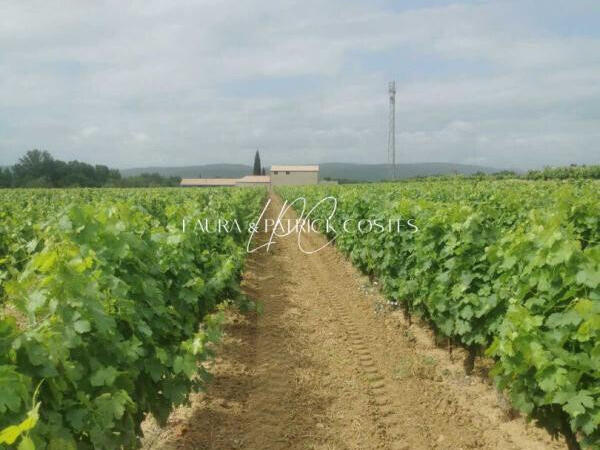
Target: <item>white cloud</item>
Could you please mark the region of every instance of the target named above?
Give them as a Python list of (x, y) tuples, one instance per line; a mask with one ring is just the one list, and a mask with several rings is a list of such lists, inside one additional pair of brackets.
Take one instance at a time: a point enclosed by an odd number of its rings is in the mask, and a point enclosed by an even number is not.
[(132, 139), (136, 142), (138, 142), (140, 143), (148, 141), (150, 139), (148, 135), (146, 133), (142, 132), (132, 132), (131, 135)]
[[(353, 161), (380, 162), (386, 159), (387, 80), (397, 78), (397, 121), (399, 150), (403, 161), (454, 161), (513, 167), (600, 161), (597, 126), (600, 109), (600, 35), (563, 33), (551, 25), (570, 18), (545, 17), (545, 10), (533, 10), (522, 2), (480, 2), (423, 8), (416, 2), (398, 11), (363, 2), (341, 0), (304, 2), (154, 0), (141, 2), (67, 3), (60, 9), (48, 3), (5, 2), (0, 20), (0, 92), (1, 104), (0, 164), (13, 163), (24, 151), (35, 146), (49, 149), (55, 156), (121, 166), (251, 161), (255, 147), (260, 147), (263, 159), (272, 162)], [(572, 13), (585, 17), (594, 5), (583, 2)]]

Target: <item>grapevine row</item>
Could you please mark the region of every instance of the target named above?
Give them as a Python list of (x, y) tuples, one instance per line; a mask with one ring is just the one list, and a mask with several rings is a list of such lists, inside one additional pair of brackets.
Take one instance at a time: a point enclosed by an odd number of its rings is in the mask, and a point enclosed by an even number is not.
[[(589, 448), (600, 448), (600, 245), (600, 206), (597, 201), (599, 186), (595, 181), (577, 184), (485, 181), (469, 182), (464, 180), (376, 185), (311, 187), (283, 187), (278, 190), (289, 201), (306, 196), (309, 208), (328, 194), (338, 199), (338, 206), (332, 221), (334, 230), (341, 230), (345, 219), (411, 218), (418, 227), (418, 233), (408, 229), (398, 233), (362, 233), (355, 229), (337, 234), (335, 243), (358, 267), (379, 279), (385, 294), (404, 307), (407, 315), (417, 314), (429, 320), (440, 334), (467, 347), (471, 357), (466, 360), (467, 371), (472, 368), (474, 356), (482, 350), (495, 359), (493, 374), (499, 387), (507, 392), (516, 408), (538, 419), (552, 431), (564, 433), (571, 448), (578, 448), (578, 441)], [(325, 220), (332, 208), (324, 206), (317, 209), (311, 218)]]
[[(32, 407), (33, 391), (40, 386), (35, 400), (40, 402), (39, 421), (27, 438), (38, 448), (59, 449), (100, 449), (133, 448), (138, 445), (141, 423), (149, 412), (163, 425), (174, 407), (187, 401), (189, 392), (201, 388), (208, 375), (200, 363), (211, 356), (211, 343), (218, 339), (220, 318), (217, 305), (223, 299), (235, 297), (245, 254), (246, 234), (199, 234), (183, 231), (181, 221), (215, 217), (248, 222), (260, 208), (265, 192), (248, 190), (177, 191), (173, 190), (85, 191), (56, 191), (56, 195), (33, 191), (8, 191), (6, 195), (22, 208), (11, 208), (11, 222), (3, 221), (4, 226), (24, 224), (3, 240), (3, 259), (14, 258), (13, 250), (19, 250), (22, 263), (17, 271), (14, 266), (5, 271), (0, 296), (0, 430), (22, 421)], [(50, 203), (34, 202), (39, 200), (50, 194)]]

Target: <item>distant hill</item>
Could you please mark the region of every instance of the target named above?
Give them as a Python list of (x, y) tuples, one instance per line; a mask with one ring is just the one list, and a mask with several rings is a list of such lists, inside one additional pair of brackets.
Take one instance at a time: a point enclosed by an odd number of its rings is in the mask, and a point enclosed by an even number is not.
[[(237, 164), (211, 164), (207, 165), (176, 167), (151, 167), (127, 169), (121, 170), (122, 176), (132, 176), (144, 173), (152, 173), (157, 172), (164, 176), (178, 176), (184, 178), (238, 178), (252, 173), (252, 166)], [(320, 163), (320, 178), (343, 179), (361, 181), (379, 181), (389, 178), (389, 166), (385, 164), (324, 163)], [(397, 164), (398, 178), (402, 179), (415, 177), (448, 174), (473, 174), (477, 172), (490, 173), (498, 172), (498, 169), (480, 166), (448, 163), (416, 163), (412, 164)]]
[(158, 173), (164, 176), (178, 176), (184, 178), (237, 178), (252, 174), (252, 167), (248, 165), (236, 164), (211, 164), (207, 165), (190, 166), (176, 167), (150, 167), (126, 169), (119, 169), (123, 177), (140, 175), (142, 173)]
[[(321, 178), (344, 179), (362, 181), (378, 181), (390, 178), (390, 166), (386, 164), (363, 164), (341, 163), (324, 163), (320, 165)], [(412, 178), (422, 176), (427, 176), (447, 174), (473, 174), (478, 172), (489, 173), (493, 173), (498, 171), (497, 169), (486, 167), (470, 165), (446, 163), (416, 163), (412, 164), (398, 164), (397, 169), (398, 179)]]

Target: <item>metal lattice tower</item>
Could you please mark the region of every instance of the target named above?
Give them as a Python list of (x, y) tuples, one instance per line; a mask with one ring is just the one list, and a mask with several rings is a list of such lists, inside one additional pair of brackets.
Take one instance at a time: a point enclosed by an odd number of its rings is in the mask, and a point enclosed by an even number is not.
[(388, 86), (389, 98), (389, 119), (388, 142), (388, 163), (391, 179), (396, 179), (397, 177), (396, 161), (395, 142), (395, 96), (396, 92), (395, 81), (391, 81)]

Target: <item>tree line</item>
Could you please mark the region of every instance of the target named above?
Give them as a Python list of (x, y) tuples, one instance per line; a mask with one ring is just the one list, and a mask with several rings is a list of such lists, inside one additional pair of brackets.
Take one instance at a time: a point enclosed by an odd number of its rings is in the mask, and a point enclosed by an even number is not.
[(541, 170), (531, 170), (527, 173), (526, 178), (534, 180), (555, 179), (600, 179), (600, 165), (582, 165), (580, 166), (573, 164), (568, 167), (547, 167)]
[(0, 187), (5, 188), (15, 187), (40, 188), (89, 187), (142, 187), (165, 186), (178, 186), (180, 181), (180, 177), (164, 177), (157, 173), (144, 173), (137, 176), (123, 177), (118, 169), (111, 169), (104, 165), (93, 165), (74, 160), (67, 162), (56, 159), (48, 152), (35, 149), (27, 152), (13, 167), (0, 168)]

